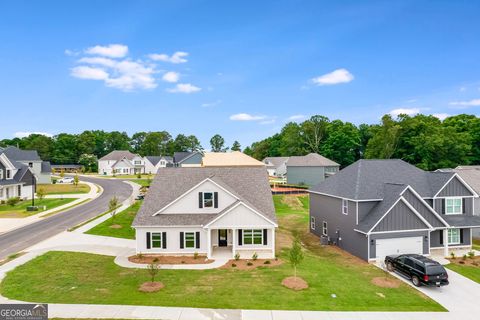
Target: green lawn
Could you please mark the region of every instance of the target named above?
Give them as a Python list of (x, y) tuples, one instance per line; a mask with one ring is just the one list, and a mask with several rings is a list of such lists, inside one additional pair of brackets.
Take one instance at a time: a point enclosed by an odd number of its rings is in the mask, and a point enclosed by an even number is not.
[[(25, 200), (27, 201), (22, 201), (12, 207), (12, 206), (6, 204), (0, 205), (0, 218), (22, 218), (30, 216), (45, 211), (43, 210), (28, 212), (27, 213), (26, 208), (31, 205), (31, 200)], [(46, 206), (46, 211), (71, 202), (77, 199), (72, 198), (64, 198), (62, 199), (44, 199), (40, 200), (36, 199), (35, 202), (35, 206)]]
[(153, 179), (128, 179), (128, 180), (138, 184), (142, 186), (146, 186), (148, 187), (152, 183)]
[(41, 189), (40, 188), (44, 189), (47, 195), (64, 194), (81, 194), (90, 192), (90, 188), (87, 184), (83, 184), (79, 183), (76, 187), (74, 184), (40, 184), (37, 186), (37, 190)]
[(480, 267), (478, 266), (470, 266), (460, 265), (455, 263), (451, 263), (447, 265), (444, 265), (449, 269), (454, 271), (478, 283), (480, 283)]
[(0, 286), (0, 293), (8, 298), (26, 301), (39, 301), (51, 303), (77, 303), (118, 304), (220, 308), (310, 310), (419, 311), (446, 311), (442, 307), (413, 288), (397, 280), (399, 288), (382, 288), (371, 283), (373, 277), (392, 277), (379, 269), (343, 252), (336, 248), (319, 246), (319, 240), (308, 232), (308, 216), (305, 210), (306, 200), (300, 200), (303, 209), (299, 209), (297, 203), (290, 198), (285, 201), (294, 205), (296, 213), (287, 214), (285, 202), (278, 196), (275, 200), (279, 213), (279, 221), (280, 227), (277, 233), (276, 245), (280, 259), (286, 261), (293, 233), (299, 234), (305, 249), (305, 259), (298, 269), (298, 274), (309, 283), (309, 289), (297, 293), (281, 286), (282, 279), (293, 274), (292, 268), (287, 262), (277, 267), (260, 267), (252, 271), (244, 271), (233, 268), (208, 270), (161, 270), (157, 278), (165, 284), (165, 288), (155, 293), (142, 293), (137, 290), (140, 284), (149, 280), (148, 271), (141, 269), (126, 269), (114, 264), (113, 257), (83, 253), (63, 252), (49, 252), (9, 272)]
[[(110, 218), (87, 231), (84, 233), (95, 235), (107, 236), (121, 238), (131, 239), (135, 239), (135, 232), (131, 225), (136, 214), (141, 205), (142, 201), (137, 201), (136, 203), (125, 210), (117, 214), (114, 219)], [(113, 224), (122, 226), (120, 228), (110, 228)]]
[(480, 250), (480, 238), (473, 238), (472, 248), (476, 250)]

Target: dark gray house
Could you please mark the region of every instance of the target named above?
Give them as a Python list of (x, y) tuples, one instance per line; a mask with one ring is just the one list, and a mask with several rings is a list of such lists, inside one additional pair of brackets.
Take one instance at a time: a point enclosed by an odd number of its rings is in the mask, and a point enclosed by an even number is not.
[(479, 196), (456, 172), (426, 172), (401, 160), (359, 160), (310, 190), (310, 229), (312, 233), (327, 238), (329, 242), (365, 260), (381, 259), (388, 254), (413, 253), (428, 255), (436, 250), (441, 254), (447, 255), (451, 249), (471, 249), (471, 229), (480, 227), (480, 217), (474, 215), (474, 199)]
[(339, 164), (331, 160), (316, 153), (311, 153), (304, 156), (290, 156), (286, 162), (286, 168), (287, 184), (304, 184), (310, 186), (315, 185), (325, 180), (329, 176), (334, 174), (339, 171)]

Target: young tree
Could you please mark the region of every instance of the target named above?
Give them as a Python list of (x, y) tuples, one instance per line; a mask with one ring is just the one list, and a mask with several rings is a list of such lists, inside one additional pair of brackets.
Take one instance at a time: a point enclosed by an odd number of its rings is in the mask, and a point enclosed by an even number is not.
[(36, 191), (37, 196), (39, 200), (41, 200), (45, 197), (46, 193), (46, 192), (45, 188), (41, 187), (39, 187)]
[(241, 146), (239, 142), (235, 140), (233, 143), (232, 147), (231, 148), (232, 151), (241, 151)]
[(116, 212), (116, 210), (118, 206), (119, 202), (117, 197), (115, 196), (114, 196), (110, 199), (109, 204), (109, 209), (112, 219), (112, 225), (113, 223), (115, 218)]
[(300, 242), (298, 238), (295, 238), (289, 253), (289, 260), (292, 265), (294, 269), (294, 277), (296, 280), (297, 276), (297, 266), (303, 261), (304, 257), (304, 256)]
[(210, 140), (211, 148), (212, 152), (226, 152), (227, 148), (224, 147), (225, 143), (224, 138), (218, 134), (215, 134)]
[(159, 271), (160, 267), (158, 264), (158, 260), (157, 259), (153, 259), (155, 260), (147, 266), (147, 271), (150, 276), (152, 284), (154, 281), (155, 283), (155, 278)]
[(74, 186), (77, 187), (79, 183), (79, 179), (78, 174), (75, 174), (73, 184), (74, 182)]
[(65, 175), (65, 170), (63, 169), (62, 168), (60, 172), (60, 176), (62, 179)]

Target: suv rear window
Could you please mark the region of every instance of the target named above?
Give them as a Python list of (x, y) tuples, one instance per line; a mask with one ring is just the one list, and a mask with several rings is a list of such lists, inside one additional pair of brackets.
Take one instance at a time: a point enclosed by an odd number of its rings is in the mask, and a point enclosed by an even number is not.
[(426, 273), (430, 275), (434, 274), (438, 274), (445, 273), (445, 270), (443, 266), (437, 265), (429, 265), (431, 266), (427, 266), (427, 271)]

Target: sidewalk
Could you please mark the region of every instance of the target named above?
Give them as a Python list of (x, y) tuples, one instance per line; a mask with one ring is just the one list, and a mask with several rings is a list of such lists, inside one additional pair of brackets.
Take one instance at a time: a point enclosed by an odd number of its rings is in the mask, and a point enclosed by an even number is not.
[(90, 189), (89, 193), (83, 194), (72, 194), (52, 195), (48, 195), (44, 198), (77, 198), (76, 200), (49, 210), (43, 211), (31, 216), (24, 218), (0, 218), (0, 234), (12, 231), (13, 230), (38, 221), (45, 218), (45, 215), (73, 207), (86, 200), (91, 200), (96, 198), (101, 195), (103, 191), (102, 191), (100, 187), (100, 192), (97, 191), (98, 186), (92, 183), (88, 182), (82, 181), (82, 183), (89, 185)]

